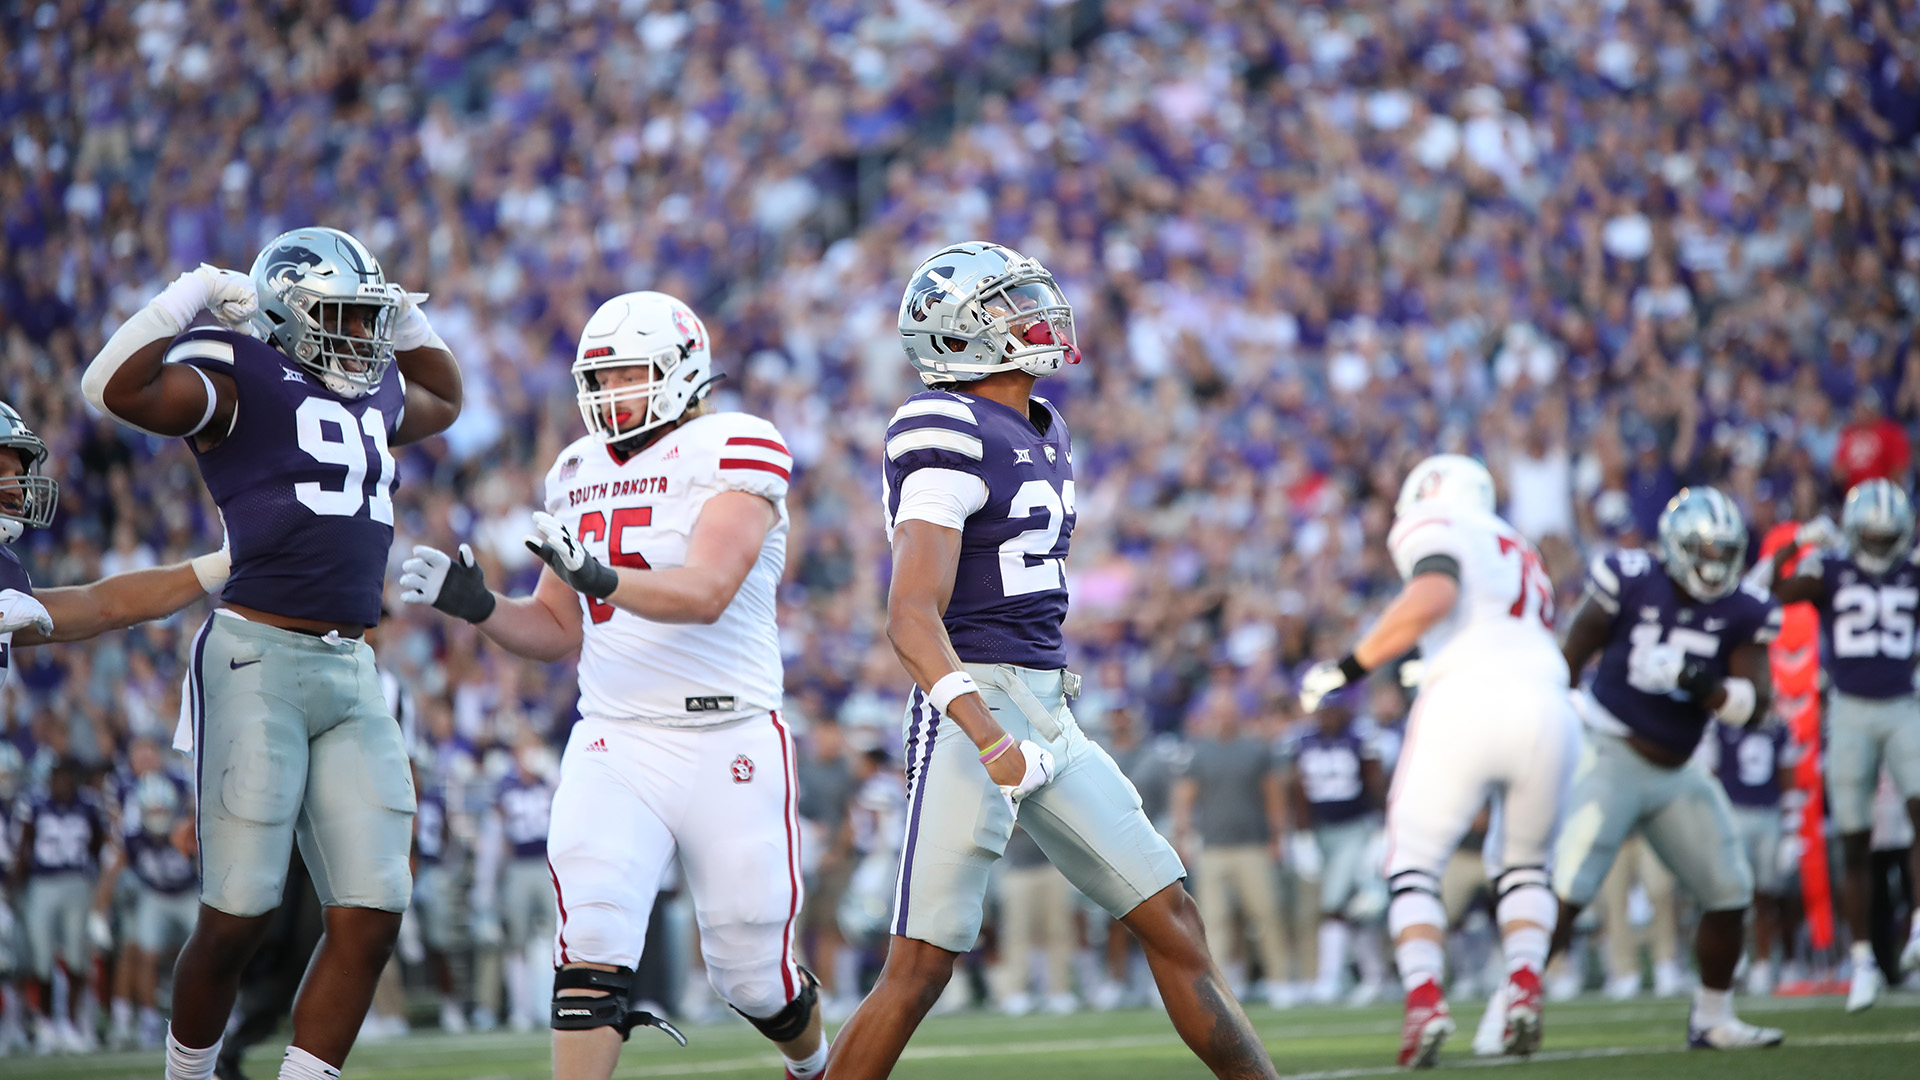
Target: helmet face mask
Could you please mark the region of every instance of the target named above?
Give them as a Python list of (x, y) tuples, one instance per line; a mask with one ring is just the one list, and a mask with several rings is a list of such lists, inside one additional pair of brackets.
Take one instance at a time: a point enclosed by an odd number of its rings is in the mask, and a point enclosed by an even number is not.
[(13, 453), (0, 453), (0, 542), (16, 541), (26, 528), (45, 528), (52, 524), (59, 497), (58, 481), (38, 473), (38, 469), (48, 456), (47, 445), (26, 426), (22, 417), (10, 406), (0, 402), (0, 450)]
[(1045, 266), (1010, 249), (982, 242), (969, 242), (946, 249), (925, 261), (915, 272), (901, 303), (899, 326), (906, 354), (926, 385), (939, 386), (969, 382), (1003, 371), (1018, 370), (1039, 377), (1056, 373), (1062, 364), (1080, 362), (1071, 309)]
[(346, 233), (326, 228), (307, 228), (286, 233), (269, 243), (257, 258), (251, 271), (260, 307), (255, 321), (268, 340), (340, 397), (363, 397), (379, 386), (394, 358), (394, 334), (404, 294), (399, 286), (386, 281), (378, 263), (362, 244)]
[(1737, 506), (1723, 493), (1711, 487), (1692, 487), (1677, 493), (1660, 515), (1658, 524), (1659, 556), (1668, 573), (1695, 601), (1710, 602), (1732, 594), (1739, 586), (1744, 571), (1748, 539), (1746, 524)]
[(1884, 479), (1870, 479), (1857, 485), (1847, 494), (1842, 513), (1842, 529), (1851, 557), (1866, 571), (1876, 574), (1885, 573), (1910, 555), (1915, 531), (1915, 518), (1910, 499), (1899, 487)]

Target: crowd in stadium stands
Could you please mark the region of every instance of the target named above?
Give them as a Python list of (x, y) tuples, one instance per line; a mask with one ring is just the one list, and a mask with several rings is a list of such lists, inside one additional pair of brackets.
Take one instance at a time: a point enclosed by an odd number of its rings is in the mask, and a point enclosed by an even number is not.
[[(1396, 583), (1382, 544), (1404, 468), (1436, 449), (1484, 455), (1569, 601), (1594, 550), (1645, 542), (1666, 499), (1691, 481), (1723, 485), (1759, 530), (1831, 508), (1854, 479), (1910, 475), (1910, 436), (1920, 417), (1920, 18), (1910, 6), (1830, 0), (1411, 0), (1333, 5), (1171, 0), (468, 3), (464, 0), (238, 4), (209, 0), (49, 0), (0, 15), (0, 392), (48, 442), (63, 495), (57, 522), (16, 545), (40, 583), (67, 583), (211, 549), (222, 534), (183, 444), (133, 434), (87, 411), (78, 372), (107, 334), (176, 274), (203, 261), (240, 269), (279, 230), (315, 222), (354, 231), (428, 307), (466, 374), (467, 409), (450, 433), (402, 454), (394, 564), (416, 543), (472, 542), (496, 584), (524, 592), (539, 566), (521, 545), (545, 470), (580, 426), (569, 369), (580, 325), (604, 296), (648, 287), (686, 298), (713, 329), (723, 405), (770, 417), (794, 452), (793, 535), (780, 611), (817, 890), (805, 933), (840, 1002), (884, 921), (898, 821), (897, 726), (907, 683), (881, 633), (889, 559), (878, 506), (881, 432), (912, 381), (894, 326), (904, 275), (938, 242), (989, 237), (1045, 261), (1072, 302), (1084, 363), (1041, 386), (1074, 425), (1078, 498), (1068, 639), (1087, 681), (1080, 718), (1103, 732), (1183, 851), (1260, 844), (1279, 883), (1197, 876), (1200, 901), (1250, 930), (1233, 971), (1257, 970), (1277, 1002), (1315, 978), (1315, 886), (1287, 850), (1289, 757), (1293, 670), (1338, 653)], [(491, 876), (512, 854), (485, 857), (497, 783), (542, 768), (574, 715), (570, 665), (522, 663), (484, 645), (464, 622), (399, 614), (382, 629), (381, 660), (413, 699), (423, 790), (445, 796), (449, 863), (426, 951), (501, 950)], [(34, 785), (62, 755), (111, 780), (135, 740), (170, 741), (193, 612), (89, 645), (27, 649), (15, 658), (2, 721)], [(1126, 1000), (1127, 954), (1037, 861), (1011, 853), (993, 995), (1013, 1010)], [(1232, 778), (1256, 812), (1233, 824), (1176, 794), (1207, 739), (1273, 748)], [(1356, 707), (1389, 770), (1405, 695), (1386, 684)], [(498, 966), (460, 961), (452, 995), (506, 1020)]]

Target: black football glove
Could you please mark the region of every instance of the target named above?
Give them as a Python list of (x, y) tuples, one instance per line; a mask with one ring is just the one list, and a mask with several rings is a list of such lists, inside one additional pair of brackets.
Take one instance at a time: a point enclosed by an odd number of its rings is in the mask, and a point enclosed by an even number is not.
[(402, 589), (400, 599), (407, 603), (426, 603), (445, 613), (473, 623), (482, 622), (492, 614), (496, 604), (496, 598), (486, 585), (483, 572), (476, 564), (470, 546), (462, 543), (456, 559), (437, 549), (422, 545), (413, 547), (413, 557), (404, 561), (399, 582)]
[(544, 561), (562, 581), (582, 594), (604, 601), (617, 588), (619, 581), (618, 572), (599, 561), (586, 551), (564, 523), (543, 512), (533, 514), (536, 534), (525, 538), (526, 547)]

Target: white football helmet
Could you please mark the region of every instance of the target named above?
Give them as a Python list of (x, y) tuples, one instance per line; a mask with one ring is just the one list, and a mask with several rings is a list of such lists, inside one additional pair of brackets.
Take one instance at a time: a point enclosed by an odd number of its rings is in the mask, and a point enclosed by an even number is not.
[[(643, 291), (618, 295), (601, 305), (584, 327), (573, 366), (579, 409), (587, 429), (605, 443), (621, 442), (677, 421), (697, 401), (712, 383), (710, 340), (703, 322), (682, 301), (661, 292)], [(645, 365), (652, 367), (646, 380), (602, 387), (602, 375), (614, 369)]]
[(941, 386), (975, 381), (997, 372), (1020, 370), (1039, 377), (1057, 373), (1062, 363), (1079, 363), (1070, 305), (1065, 301), (1049, 271), (1039, 262), (1002, 245), (973, 241), (950, 246), (924, 261), (914, 273), (902, 299), (898, 323), (907, 357), (927, 386)]
[(1462, 505), (1490, 514), (1496, 510), (1495, 482), (1486, 467), (1477, 460), (1459, 454), (1440, 454), (1428, 457), (1415, 466), (1404, 481), (1395, 505), (1395, 517), (1407, 515), (1420, 504), (1431, 503)]
[(286, 232), (264, 246), (250, 270), (259, 305), (253, 320), (267, 340), (315, 376), (332, 392), (346, 398), (362, 397), (377, 388), (394, 359), (394, 333), (405, 290), (387, 281), (377, 260), (363, 244), (343, 231), (322, 227), (309, 227)]

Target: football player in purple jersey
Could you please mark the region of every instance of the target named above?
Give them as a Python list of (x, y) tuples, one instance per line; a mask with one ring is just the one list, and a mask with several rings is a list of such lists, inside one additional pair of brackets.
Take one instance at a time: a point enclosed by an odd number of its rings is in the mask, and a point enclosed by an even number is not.
[(1575, 686), (1590, 660), (1600, 658), (1591, 684), (1581, 697), (1587, 732), (1554, 859), (1554, 890), (1561, 899), (1555, 951), (1566, 948), (1577, 913), (1593, 900), (1628, 835), (1639, 830), (1703, 910), (1695, 939), (1700, 978), (1688, 1024), (1688, 1045), (1700, 1049), (1745, 1049), (1779, 1045), (1783, 1033), (1743, 1022), (1733, 1011), (1732, 986), (1754, 885), (1727, 796), (1709, 772), (1688, 765), (1711, 719), (1738, 726), (1765, 721), (1771, 695), (1767, 647), (1779, 630), (1782, 612), (1763, 586), (1742, 578), (1749, 532), (1742, 515), (1728, 495), (1709, 487), (1690, 487), (1675, 495), (1658, 519), (1659, 557), (1631, 548), (1594, 558), (1587, 591), (1562, 648)]
[[(1920, 566), (1914, 555), (1915, 513), (1906, 493), (1886, 479), (1871, 479), (1854, 486), (1844, 501), (1841, 524), (1843, 542), (1823, 548), (1817, 541), (1832, 539), (1811, 526), (1802, 526), (1794, 549), (1776, 554), (1773, 593), (1783, 603), (1812, 602), (1819, 611), (1823, 670), (1828, 674), (1826, 780), (1834, 824), (1840, 834), (1844, 866), (1843, 910), (1853, 941), (1848, 1011), (1861, 1011), (1876, 1003), (1886, 983), (1873, 954), (1869, 913), (1872, 806), (1882, 768), (1889, 774), (1910, 818), (1920, 829), (1920, 700), (1915, 693), (1915, 614), (1920, 605)], [(1920, 918), (1914, 918), (1901, 958), (1902, 970), (1920, 969)], [(1791, 561), (1802, 540), (1813, 541), (1789, 577), (1776, 572)], [(1910, 850), (1915, 880), (1920, 880), (1920, 844)]]
[(268, 242), (247, 275), (206, 266), (185, 273), (119, 328), (87, 369), (82, 388), (92, 405), (137, 430), (186, 439), (227, 528), (233, 568), (218, 609), (194, 639), (179, 747), (195, 754), (195, 803), (202, 870), (197, 924), (177, 963), (166, 1076), (180, 1080), (204, 1080), (211, 1073), (243, 969), (280, 901), (296, 833), (325, 909), (326, 932), (294, 1008), (294, 1034), (280, 1076), (316, 1079), (336, 1075), (356, 1036), (398, 931), (411, 888), (408, 860), (415, 800), (404, 739), (387, 706), (364, 630), (377, 622), (394, 517), (395, 462), (389, 448), (442, 432), (458, 416), (462, 388), (457, 365), (418, 305), (424, 298), (388, 281), (372, 253), (346, 232), (309, 226)]
[(1218, 1077), (1277, 1078), (1273, 1064), (1209, 954), (1197, 909), (1183, 887), (1186, 868), (1142, 812), (1140, 797), (1105, 751), (1083, 734), (1067, 704), (1080, 680), (1067, 670), (1061, 626), (1068, 605), (1063, 567), (1074, 522), (1072, 447), (1061, 412), (1032, 392), (1037, 379), (1077, 360), (1070, 308), (1043, 265), (1000, 245), (968, 241), (926, 259), (910, 280), (898, 317), (907, 357), (929, 389), (908, 399), (890, 422), (885, 449), (884, 500), (894, 557), (887, 634), (914, 682), (904, 727), (909, 799), (889, 950), (881, 978), (836, 1039), (827, 1073), (836, 1080), (886, 1077), (951, 976), (956, 956), (975, 945), (991, 866), (1003, 853), (1017, 817), (1057, 869), (1139, 937), (1173, 1023), (1190, 1048)]

